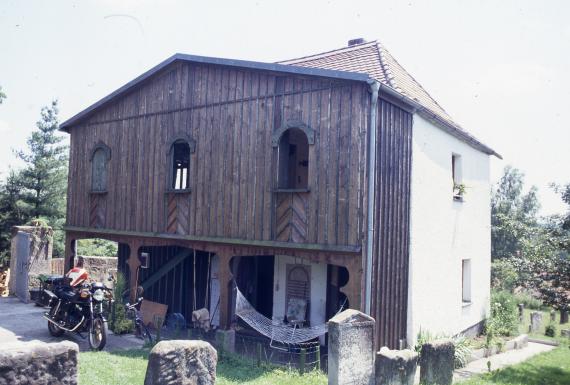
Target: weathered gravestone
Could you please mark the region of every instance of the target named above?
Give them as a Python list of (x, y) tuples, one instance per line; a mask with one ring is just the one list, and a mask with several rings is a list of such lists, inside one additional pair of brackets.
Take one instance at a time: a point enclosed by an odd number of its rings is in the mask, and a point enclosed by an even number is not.
[(561, 337), (565, 337), (570, 338), (570, 329), (563, 329), (560, 331)]
[(207, 342), (195, 340), (171, 340), (169, 341), (162, 341), (155, 345), (150, 353), (147, 368), (144, 385), (214, 385), (216, 380), (217, 351)]
[(529, 330), (531, 333), (539, 331), (542, 325), (542, 313), (540, 312), (533, 312), (531, 313), (530, 314), (530, 321)]
[(550, 321), (553, 322), (556, 320), (556, 312), (555, 310), (551, 310), (550, 313)]
[(518, 304), (518, 310), (519, 318), (519, 322), (521, 322), (523, 321), (524, 311), (524, 304)]
[(10, 293), (14, 293), (20, 300), (26, 303), (30, 301), (30, 289), (39, 286), (39, 274), (51, 274), (52, 244), (53, 231), (50, 227), (34, 226), (14, 226), (12, 230), (9, 289)]
[(384, 346), (376, 355), (375, 371), (376, 381), (376, 385), (413, 385), (417, 368), (418, 357), (417, 353), (409, 349), (401, 350), (391, 350)]
[(374, 385), (374, 336), (375, 320), (369, 316), (356, 310), (348, 309), (330, 319), (328, 328), (329, 336), (328, 379), (328, 385), (342, 385), (346, 384), (357, 385)]
[(63, 341), (58, 343), (49, 343), (37, 342), (6, 344), (0, 349), (0, 385), (74, 385), (78, 384), (77, 373), (78, 344), (68, 341)]
[(439, 340), (424, 344), (421, 349), (420, 368), (420, 383), (427, 385), (451, 385), (453, 380), (454, 360), (455, 350), (453, 342), (450, 340)]
[(560, 324), (565, 324), (569, 322), (569, 314), (568, 310), (561, 310), (560, 313)]

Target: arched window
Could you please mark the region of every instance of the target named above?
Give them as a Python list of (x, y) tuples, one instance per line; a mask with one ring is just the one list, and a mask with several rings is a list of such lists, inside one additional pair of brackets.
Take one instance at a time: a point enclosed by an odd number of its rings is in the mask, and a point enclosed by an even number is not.
[(172, 142), (169, 149), (170, 166), (169, 179), (169, 190), (180, 190), (182, 191), (190, 189), (190, 154), (195, 150), (195, 144), (192, 139), (184, 137), (179, 137)]
[(304, 131), (297, 127), (293, 127), (285, 130), (280, 136), (278, 146), (278, 189), (308, 189), (309, 146), (309, 139)]
[(91, 192), (107, 192), (107, 166), (109, 159), (110, 161), (111, 152), (108, 146), (101, 142), (94, 147), (91, 156), (92, 169)]

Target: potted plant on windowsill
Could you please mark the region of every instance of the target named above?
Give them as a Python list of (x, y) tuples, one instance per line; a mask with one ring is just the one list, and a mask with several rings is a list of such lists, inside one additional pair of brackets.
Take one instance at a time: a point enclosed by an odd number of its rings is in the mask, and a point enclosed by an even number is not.
[(464, 197), (466, 193), (466, 188), (467, 188), (464, 183), (454, 183), (453, 188), (453, 199), (457, 201), (463, 201)]

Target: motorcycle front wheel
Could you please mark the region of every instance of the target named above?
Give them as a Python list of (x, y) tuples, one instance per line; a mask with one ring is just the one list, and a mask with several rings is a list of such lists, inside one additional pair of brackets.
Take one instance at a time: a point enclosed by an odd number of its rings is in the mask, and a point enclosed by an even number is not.
[(106, 344), (107, 334), (107, 323), (101, 318), (98, 317), (94, 319), (92, 327), (90, 328), (88, 341), (91, 349), (100, 351), (104, 348)]
[(48, 322), (48, 330), (51, 335), (55, 337), (59, 337), (64, 334), (65, 331), (64, 330), (53, 323), (49, 321)]

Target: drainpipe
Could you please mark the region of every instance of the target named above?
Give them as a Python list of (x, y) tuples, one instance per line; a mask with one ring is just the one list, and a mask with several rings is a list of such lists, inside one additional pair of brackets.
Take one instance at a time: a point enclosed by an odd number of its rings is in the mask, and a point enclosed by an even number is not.
[(375, 187), (376, 165), (376, 143), (377, 121), (377, 112), (378, 96), (380, 84), (371, 78), (368, 82), (370, 89), (371, 96), (370, 109), (369, 146), (368, 184), (367, 211), (367, 234), (366, 257), (365, 295), (365, 313), (370, 315), (372, 301), (371, 296), (372, 284), (372, 261), (374, 233), (374, 197)]

